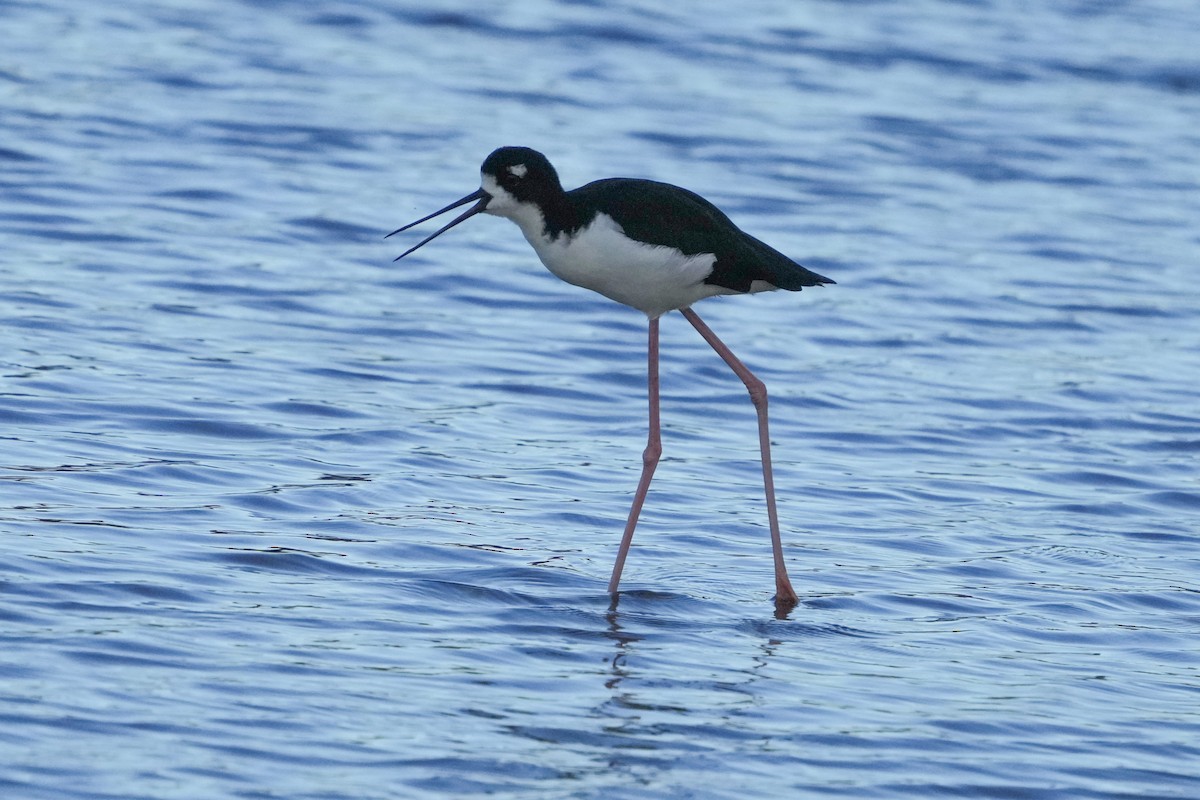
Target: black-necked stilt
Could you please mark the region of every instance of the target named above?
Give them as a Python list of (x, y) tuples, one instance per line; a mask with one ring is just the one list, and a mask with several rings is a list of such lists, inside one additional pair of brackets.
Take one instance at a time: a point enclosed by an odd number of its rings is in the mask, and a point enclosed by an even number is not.
[(774, 559), (777, 605), (790, 609), (799, 601), (786, 572), (774, 495), (765, 387), (689, 306), (714, 295), (754, 293), (778, 289), (795, 290), (835, 282), (809, 270), (736, 227), (728, 217), (703, 197), (676, 186), (647, 180), (619, 178), (599, 180), (565, 192), (554, 168), (541, 153), (525, 147), (503, 147), (491, 153), (481, 166), (481, 189), (392, 233), (389, 237), (474, 200), (476, 205), (399, 256), (397, 261), (473, 215), (486, 213), (509, 218), (517, 224), (546, 267), (556, 276), (644, 312), (649, 318), (648, 370), (649, 430), (642, 471), (608, 587), (610, 593), (616, 593), (633, 533), (661, 452), (658, 362), (659, 316), (677, 308), (745, 384), (757, 411), (764, 484)]

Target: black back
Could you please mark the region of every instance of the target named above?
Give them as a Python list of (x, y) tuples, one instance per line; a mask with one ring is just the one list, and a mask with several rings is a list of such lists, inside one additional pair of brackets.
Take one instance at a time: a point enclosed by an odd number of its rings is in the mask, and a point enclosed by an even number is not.
[(566, 193), (554, 168), (541, 152), (524, 147), (503, 147), (492, 152), (481, 168), (519, 201), (535, 203), (544, 213), (546, 233), (553, 237), (575, 232), (591, 223), (597, 213), (607, 214), (632, 238), (651, 244), (677, 248), (687, 255), (710, 253), (716, 257), (712, 272), (703, 282), (741, 292), (749, 292), (754, 281), (764, 281), (781, 289), (792, 290), (834, 282), (798, 264), (761, 241), (741, 231), (722, 211), (699, 195), (671, 184), (639, 179), (615, 178), (596, 181)]
[(581, 218), (580, 210), (590, 208), (608, 214), (631, 237), (643, 242), (675, 248), (688, 255), (712, 253), (716, 258), (712, 274), (703, 282), (743, 292), (750, 291), (752, 281), (761, 280), (788, 291), (835, 282), (803, 267), (775, 249), (740, 230), (722, 211), (699, 195), (675, 185), (640, 179), (614, 178), (595, 181), (566, 194), (576, 210), (576, 230), (592, 220)]

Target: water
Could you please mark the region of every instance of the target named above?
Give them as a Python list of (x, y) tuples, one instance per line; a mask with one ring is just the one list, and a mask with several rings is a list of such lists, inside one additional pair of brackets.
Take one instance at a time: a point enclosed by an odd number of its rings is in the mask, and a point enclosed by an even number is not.
[[(304, 4), (212, 2), (44, 3), (1, 3), (0, 388), (0, 795), (11, 799), (561, 797), (1193, 798), (1200, 795), (1200, 398), (1200, 305), (1195, 288), (1200, 202), (1200, 14), (1190, 2), (1096, 3), (716, 3)], [(752, 413), (743, 389), (677, 314), (663, 321), (665, 452), (615, 609), (604, 590), (644, 444), (644, 319), (546, 274), (511, 223), (479, 217), (396, 266), (389, 261), (416, 238), (382, 241), (382, 234), (477, 188), (479, 161), (503, 143), (543, 149), (570, 186), (615, 173), (677, 182), (711, 197), (747, 229), (839, 283), (822, 290), (706, 301), (698, 310), (770, 387), (784, 543), (802, 605), (776, 620)]]

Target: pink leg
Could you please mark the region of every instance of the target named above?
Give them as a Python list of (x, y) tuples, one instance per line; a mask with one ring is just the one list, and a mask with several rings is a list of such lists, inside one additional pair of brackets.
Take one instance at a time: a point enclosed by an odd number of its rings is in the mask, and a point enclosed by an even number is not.
[(761, 456), (766, 500), (774, 560), (777, 606), (794, 607), (798, 602), (798, 597), (791, 585), (784, 562), (775, 498), (770, 452), (770, 443), (768, 430), (767, 395), (765, 384), (750, 371), (697, 315), (691, 308), (685, 308), (680, 311), (700, 334), (746, 385), (757, 413)]
[(661, 454), (659, 383), (659, 320), (655, 318), (649, 321), (648, 359), (649, 434), (647, 446), (643, 454), (643, 468), (614, 566), (608, 589), (609, 593), (616, 593), (636, 525), (647, 494), (650, 483)]

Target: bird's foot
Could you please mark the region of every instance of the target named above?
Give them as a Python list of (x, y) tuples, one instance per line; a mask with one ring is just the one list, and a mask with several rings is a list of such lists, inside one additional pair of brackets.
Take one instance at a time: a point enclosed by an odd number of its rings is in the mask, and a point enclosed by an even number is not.
[(789, 582), (785, 581), (777, 581), (777, 588), (775, 597), (773, 598), (776, 611), (775, 615), (777, 619), (785, 619), (790, 612), (799, 604), (799, 598)]

